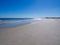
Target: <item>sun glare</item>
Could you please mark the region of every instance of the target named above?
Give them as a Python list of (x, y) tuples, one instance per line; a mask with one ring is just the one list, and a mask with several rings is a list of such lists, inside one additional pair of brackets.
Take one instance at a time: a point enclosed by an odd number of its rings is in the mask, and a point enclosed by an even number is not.
[(33, 20), (41, 20), (41, 18), (36, 18)]

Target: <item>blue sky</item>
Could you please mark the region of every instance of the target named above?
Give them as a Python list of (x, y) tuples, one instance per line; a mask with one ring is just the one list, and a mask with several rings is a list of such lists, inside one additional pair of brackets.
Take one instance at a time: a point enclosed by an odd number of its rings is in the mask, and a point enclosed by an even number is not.
[(56, 17), (60, 16), (60, 0), (0, 0), (0, 17), (12, 17), (10, 18), (15, 17), (13, 18), (17, 17), (15, 18), (20, 18), (24, 17), (22, 18), (27, 17), (34, 17), (35, 18), (40, 17), (44, 17), (48, 16), (51, 17), (56, 16)]

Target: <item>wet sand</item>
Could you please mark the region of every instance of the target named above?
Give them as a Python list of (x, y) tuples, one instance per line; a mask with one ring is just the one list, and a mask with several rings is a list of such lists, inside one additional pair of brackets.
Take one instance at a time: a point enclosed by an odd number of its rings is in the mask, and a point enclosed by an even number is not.
[(12, 28), (3, 28), (5, 29), (0, 28), (0, 45), (60, 45), (60, 19), (44, 19), (39, 22), (34, 23), (25, 25), (24, 26), (20, 26)]

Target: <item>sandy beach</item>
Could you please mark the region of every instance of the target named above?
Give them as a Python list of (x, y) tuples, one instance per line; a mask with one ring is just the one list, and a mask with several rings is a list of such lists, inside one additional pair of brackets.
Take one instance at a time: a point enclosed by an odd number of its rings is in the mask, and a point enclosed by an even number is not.
[(0, 28), (0, 45), (60, 45), (60, 19), (44, 19), (40, 21), (35, 23), (28, 24), (23, 26), (19, 26), (11, 28)]

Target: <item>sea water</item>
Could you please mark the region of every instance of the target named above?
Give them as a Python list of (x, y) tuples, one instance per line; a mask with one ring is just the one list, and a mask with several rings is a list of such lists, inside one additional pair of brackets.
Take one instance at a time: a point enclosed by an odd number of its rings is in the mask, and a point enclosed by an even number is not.
[(38, 20), (33, 20), (33, 18), (0, 18), (0, 28), (5, 28), (10, 27), (21, 26), (27, 24), (29, 24)]

